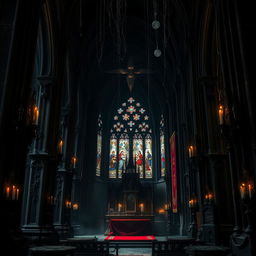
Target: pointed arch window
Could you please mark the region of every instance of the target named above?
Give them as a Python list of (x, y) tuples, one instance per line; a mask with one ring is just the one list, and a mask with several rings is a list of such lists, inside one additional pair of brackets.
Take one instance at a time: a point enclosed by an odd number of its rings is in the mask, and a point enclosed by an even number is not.
[(166, 166), (165, 161), (166, 163), (165, 152), (165, 144), (164, 127), (164, 120), (163, 115), (161, 115), (160, 128), (160, 147), (161, 163), (161, 177), (164, 177), (166, 173)]
[(132, 145), (132, 156), (136, 169), (140, 174), (140, 178), (152, 178), (153, 165), (152, 164), (152, 131), (150, 123), (150, 119), (147, 110), (143, 107), (141, 103), (136, 101), (133, 97), (130, 97), (117, 108), (113, 118), (113, 125), (110, 131), (110, 149), (109, 172), (109, 178), (122, 178), (122, 171), (125, 169), (129, 159), (129, 146)]
[(101, 116), (99, 113), (98, 119), (98, 123), (97, 140), (97, 148), (96, 165), (96, 176), (100, 176), (101, 174), (101, 163), (102, 147), (102, 121)]

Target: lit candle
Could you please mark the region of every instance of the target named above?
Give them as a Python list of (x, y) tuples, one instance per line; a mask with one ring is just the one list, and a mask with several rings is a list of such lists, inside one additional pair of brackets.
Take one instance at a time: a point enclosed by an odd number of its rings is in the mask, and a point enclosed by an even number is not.
[(77, 157), (75, 156), (73, 156), (71, 161), (72, 163), (73, 168), (76, 168)]
[(12, 189), (12, 200), (15, 200), (16, 190), (16, 188), (13, 184)]
[(144, 211), (144, 204), (142, 202), (140, 205), (140, 209), (143, 214)]
[(70, 205), (70, 201), (66, 200), (65, 203), (66, 208), (70, 208), (71, 204)]
[(61, 153), (62, 155), (63, 148), (63, 144), (64, 144), (63, 140), (60, 140), (58, 146), (60, 155)]
[(73, 206), (73, 210), (78, 210), (79, 206), (78, 203), (74, 203)]
[(194, 149), (192, 145), (188, 147), (190, 148), (188, 149), (189, 151), (189, 158), (193, 157), (193, 153)]
[(118, 212), (122, 211), (121, 210), (122, 204), (120, 202), (118, 205)]
[(242, 199), (246, 198), (245, 197), (245, 185), (243, 182), (240, 187), (240, 194)]
[(19, 198), (19, 189), (17, 188), (16, 192), (17, 192), (16, 196), (16, 200), (20, 199)]
[(38, 124), (39, 114), (39, 110), (37, 106), (34, 106), (33, 111), (33, 122), (36, 126)]
[(224, 112), (222, 104), (221, 106), (220, 104), (218, 112), (219, 116), (219, 124), (222, 125), (223, 125), (224, 119)]
[(213, 194), (209, 193), (208, 196), (209, 200), (212, 200), (213, 198)]
[(248, 188), (249, 198), (252, 198), (252, 185), (250, 184), (248, 184)]

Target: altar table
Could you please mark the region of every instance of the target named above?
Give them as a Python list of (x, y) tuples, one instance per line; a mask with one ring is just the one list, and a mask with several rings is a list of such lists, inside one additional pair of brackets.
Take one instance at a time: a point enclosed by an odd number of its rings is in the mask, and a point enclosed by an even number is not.
[(110, 219), (109, 224), (109, 233), (110, 235), (129, 236), (139, 236), (148, 235), (152, 234), (152, 224), (151, 219)]

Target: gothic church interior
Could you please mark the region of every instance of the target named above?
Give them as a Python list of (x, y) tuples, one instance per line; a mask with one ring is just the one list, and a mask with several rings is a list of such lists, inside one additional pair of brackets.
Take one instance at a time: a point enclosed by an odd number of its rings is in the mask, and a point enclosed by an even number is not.
[(255, 48), (256, 41), (253, 35), (256, 27), (252, 3), (239, 0), (61, 0), (3, 0), (0, 4), (0, 165), (2, 240), (3, 247), (14, 255), (47, 255), (57, 255), (122, 255), (256, 255), (255, 215), (256, 139), (254, 74)]

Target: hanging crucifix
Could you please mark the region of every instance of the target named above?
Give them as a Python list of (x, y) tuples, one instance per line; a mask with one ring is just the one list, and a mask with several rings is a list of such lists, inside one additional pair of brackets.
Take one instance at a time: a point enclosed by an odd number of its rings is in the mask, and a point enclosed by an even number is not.
[(134, 65), (129, 64), (127, 68), (128, 69), (118, 69), (114, 70), (106, 71), (107, 73), (118, 74), (126, 75), (127, 84), (130, 92), (132, 92), (134, 85), (134, 81), (136, 76), (142, 74), (148, 74), (153, 73), (149, 70), (145, 69), (135, 69)]

